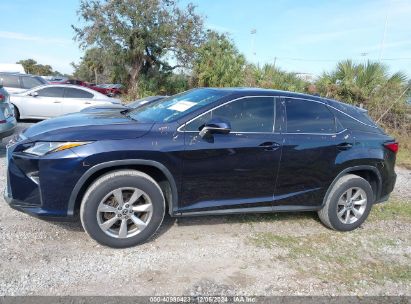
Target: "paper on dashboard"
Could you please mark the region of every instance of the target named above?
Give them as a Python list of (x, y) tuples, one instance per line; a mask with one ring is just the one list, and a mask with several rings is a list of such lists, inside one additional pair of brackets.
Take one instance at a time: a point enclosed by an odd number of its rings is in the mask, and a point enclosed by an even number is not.
[(183, 112), (187, 110), (196, 105), (196, 103), (194, 102), (186, 101), (182, 100), (184, 101), (180, 101), (173, 105), (167, 108), (170, 110), (174, 110), (179, 112)]

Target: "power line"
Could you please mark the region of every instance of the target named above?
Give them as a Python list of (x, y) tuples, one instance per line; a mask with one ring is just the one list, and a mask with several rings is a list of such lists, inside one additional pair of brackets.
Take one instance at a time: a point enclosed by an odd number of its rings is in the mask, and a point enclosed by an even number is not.
[[(278, 60), (285, 60), (296, 61), (315, 62), (334, 62), (346, 60), (348, 58), (340, 59), (310, 59), (291, 57), (275, 57), (277, 61)], [(411, 60), (411, 57), (400, 57), (396, 58), (382, 58), (379, 60), (384, 61), (396, 61), (407, 60)], [(361, 59), (352, 59), (355, 60), (363, 60)], [(376, 59), (373, 60), (377, 61)]]

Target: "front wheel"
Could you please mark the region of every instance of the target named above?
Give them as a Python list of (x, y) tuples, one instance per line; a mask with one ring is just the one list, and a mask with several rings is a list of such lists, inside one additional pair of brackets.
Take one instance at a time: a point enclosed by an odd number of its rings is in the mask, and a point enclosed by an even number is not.
[(374, 195), (370, 184), (364, 179), (356, 175), (349, 174), (340, 178), (331, 190), (327, 198), (324, 206), (318, 213), (320, 219), (327, 227), (340, 231), (350, 231), (359, 227), (367, 218), (372, 207)]
[(165, 201), (162, 191), (158, 185), (151, 177), (144, 173), (132, 170), (119, 170), (104, 175), (96, 180), (87, 190), (82, 201), (80, 212), (80, 216), (82, 224), (86, 232), (95, 240), (99, 243), (110, 247), (119, 248), (131, 247), (143, 243), (152, 236), (160, 226), (164, 217), (165, 207)]

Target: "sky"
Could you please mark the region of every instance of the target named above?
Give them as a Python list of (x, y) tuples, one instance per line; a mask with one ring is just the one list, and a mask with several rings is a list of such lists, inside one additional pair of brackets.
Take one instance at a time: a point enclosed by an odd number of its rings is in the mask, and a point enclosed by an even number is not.
[[(339, 60), (351, 59), (358, 63), (368, 60), (380, 60), (389, 66), (391, 72), (403, 71), (411, 78), (411, 0), (342, 0), (338, 1), (318, 0), (180, 0), (181, 7), (192, 1), (197, 7), (197, 12), (205, 18), (206, 28), (229, 34), (240, 52), (244, 54), (249, 61), (260, 64), (270, 63), (288, 71), (318, 75), (333, 68)], [(18, 60), (32, 58), (43, 64), (50, 64), (54, 69), (64, 73), (72, 73), (71, 62), (79, 62), (83, 52), (73, 39), (74, 33), (70, 25), (79, 23), (76, 13), (79, 7), (79, 0), (68, 0), (64, 1), (48, 0), (35, 1), (29, 0), (0, 0), (0, 59), (0, 63), (14, 63)]]

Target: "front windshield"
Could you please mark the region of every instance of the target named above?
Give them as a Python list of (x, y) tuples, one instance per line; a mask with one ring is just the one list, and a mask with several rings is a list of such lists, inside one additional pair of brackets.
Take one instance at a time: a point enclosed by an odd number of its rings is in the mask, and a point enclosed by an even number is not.
[(212, 103), (229, 94), (229, 92), (215, 89), (195, 89), (160, 100), (159, 101), (143, 105), (127, 113), (131, 118), (141, 122), (151, 122), (162, 123), (177, 120), (184, 116)]

